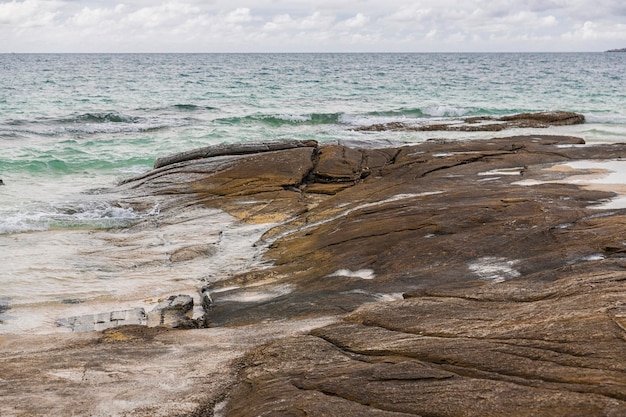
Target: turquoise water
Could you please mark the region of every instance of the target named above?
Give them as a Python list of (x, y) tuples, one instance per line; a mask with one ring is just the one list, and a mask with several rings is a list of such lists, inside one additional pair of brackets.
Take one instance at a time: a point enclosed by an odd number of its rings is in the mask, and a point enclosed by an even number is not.
[[(137, 306), (148, 298), (195, 291), (206, 276), (225, 276), (241, 266), (241, 254), (253, 250), (251, 240), (263, 230), (246, 231), (216, 215), (215, 231), (205, 224), (134, 236), (115, 228), (131, 224), (146, 215), (116, 205), (115, 185), (122, 179), (149, 170), (157, 157), (212, 144), (285, 139), (314, 139), (322, 142), (387, 140), (417, 142), (436, 137), (478, 140), (498, 136), (533, 133), (530, 129), (494, 133), (466, 132), (357, 132), (355, 127), (393, 121), (428, 123), (475, 115), (500, 115), (524, 112), (563, 110), (585, 114), (588, 123), (582, 125), (543, 129), (539, 133), (576, 135), (590, 142), (618, 142), (626, 139), (626, 54), (585, 53), (577, 54), (543, 54), (228, 54), (0, 55), (0, 177), (6, 185), (0, 185), (0, 333), (54, 328), (54, 319), (78, 314)], [(201, 241), (212, 233), (217, 234), (226, 227), (231, 256), (204, 264), (182, 266), (177, 270), (161, 260), (196, 233)], [(135, 269), (136, 256), (153, 269)]]
[(534, 111), (567, 110), (585, 114), (587, 125), (555, 129), (543, 133), (572, 133), (591, 141), (621, 141), (626, 135), (626, 54), (587, 53), (573, 54), (190, 54), (0, 55), (0, 177), (6, 185), (0, 188), (0, 234), (60, 227), (106, 227), (126, 224), (137, 214), (112, 208), (95, 196), (120, 179), (149, 169), (156, 157), (211, 144), (283, 139), (315, 139), (320, 141), (393, 139), (414, 142), (434, 136), (481, 138), (487, 134), (415, 132), (411, 133), (358, 133), (352, 128), (381, 122), (438, 120), (475, 115), (498, 115)]

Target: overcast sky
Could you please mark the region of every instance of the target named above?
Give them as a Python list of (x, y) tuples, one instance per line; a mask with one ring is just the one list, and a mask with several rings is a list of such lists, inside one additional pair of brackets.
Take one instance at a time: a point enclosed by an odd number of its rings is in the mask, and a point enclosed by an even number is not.
[(512, 51), (602, 51), (606, 49), (626, 47), (626, 0), (403, 0), (255, 0), (156, 0), (0, 0), (0, 52), (368, 52), (469, 52)]

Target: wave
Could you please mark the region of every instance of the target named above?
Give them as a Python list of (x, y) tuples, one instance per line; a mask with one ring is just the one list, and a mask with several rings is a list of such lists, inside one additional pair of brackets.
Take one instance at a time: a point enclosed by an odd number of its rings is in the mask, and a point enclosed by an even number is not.
[(89, 112), (58, 118), (40, 118), (29, 120), (8, 120), (0, 125), (0, 137), (15, 138), (34, 136), (54, 137), (69, 134), (81, 135), (105, 133), (113, 134), (118, 133), (128, 133), (153, 131), (190, 125), (195, 122), (195, 119), (162, 114), (158, 113), (138, 116), (116, 112)]
[(272, 127), (293, 126), (332, 125), (357, 126), (378, 123), (385, 123), (397, 121), (433, 119), (451, 119), (464, 117), (489, 115), (496, 116), (528, 112), (528, 109), (494, 109), (471, 107), (460, 107), (445, 105), (430, 105), (421, 107), (371, 111), (360, 113), (347, 113), (343, 112), (329, 113), (307, 113), (256, 114), (217, 119), (213, 122), (230, 125), (262, 124)]
[(626, 124), (626, 115), (620, 114), (606, 114), (588, 113), (584, 113), (586, 122), (588, 123), (609, 124)]
[(47, 152), (37, 155), (27, 152), (17, 156), (4, 156), (0, 157), (1, 174), (6, 175), (16, 173), (20, 175), (33, 175), (38, 178), (56, 178), (60, 176), (77, 173), (82, 175), (107, 172), (122, 175), (128, 172), (134, 172), (140, 170), (144, 171), (153, 165), (154, 158), (146, 155), (135, 155), (129, 154), (121, 155), (113, 150), (102, 153), (90, 150), (90, 144), (86, 143), (84, 151), (80, 151), (79, 147), (67, 147), (59, 150), (53, 154)]
[(253, 123), (262, 123), (274, 127), (278, 127), (288, 125), (314, 125), (337, 124), (343, 123), (343, 113), (312, 113), (310, 114), (257, 114), (239, 117), (224, 118), (215, 120), (216, 122), (231, 125), (235, 125)]
[(105, 113), (86, 113), (67, 118), (52, 120), (53, 123), (61, 125), (64, 132), (75, 133), (110, 133), (141, 132), (158, 130), (166, 128), (177, 127), (190, 124), (192, 120), (185, 118), (167, 117), (163, 115), (137, 116), (114, 112), (109, 112)]
[(368, 116), (381, 117), (394, 117), (417, 118), (422, 118), (432, 116), (436, 117), (455, 116), (462, 116), (467, 114), (469, 110), (465, 108), (448, 106), (425, 106), (427, 107), (411, 108), (403, 108), (390, 110), (376, 111), (367, 113)]
[(25, 206), (8, 208), (0, 211), (0, 234), (5, 234), (56, 229), (77, 229), (81, 228), (100, 229), (127, 227), (138, 221), (145, 216), (140, 214), (129, 208), (117, 207), (105, 202), (91, 201), (89, 202), (68, 202), (52, 204), (41, 204), (31, 203)]
[(218, 110), (217, 108), (209, 106), (202, 106), (191, 104), (175, 104), (171, 106), (166, 108), (167, 109), (171, 109), (179, 111), (195, 111), (214, 110)]
[(454, 118), (471, 116), (494, 115), (500, 115), (520, 113), (531, 111), (527, 109), (500, 109), (476, 107), (467, 107), (447, 105), (440, 105), (436, 104), (413, 108), (403, 108), (379, 111), (374, 111), (366, 113), (367, 116), (380, 117), (411, 118)]
[(138, 123), (141, 118), (133, 116), (127, 115), (116, 112), (109, 112), (105, 113), (86, 113), (68, 118), (55, 119), (55, 121), (62, 124), (71, 123)]

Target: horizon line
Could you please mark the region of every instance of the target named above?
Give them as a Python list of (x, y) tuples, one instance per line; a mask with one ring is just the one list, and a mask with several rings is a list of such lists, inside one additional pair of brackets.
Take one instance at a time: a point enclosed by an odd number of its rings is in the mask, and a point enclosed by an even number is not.
[(501, 53), (506, 54), (542, 54), (561, 53), (565, 54), (570, 53), (613, 53), (622, 51), (612, 49), (607, 50), (555, 51), (395, 51), (391, 52), (387, 51), (282, 51), (246, 52), (236, 51), (204, 52), (200, 51), (190, 52), (174, 52), (170, 51), (152, 52), (141, 51), (131, 52), (103, 52), (105, 51), (94, 52), (0, 52), (0, 55), (56, 54), (60, 55), (65, 54), (86, 55), (107, 54), (112, 55), (117, 54), (121, 55), (126, 54), (173, 54), (247, 54), (251, 55), (258, 54), (351, 54), (447, 54), (497, 54)]

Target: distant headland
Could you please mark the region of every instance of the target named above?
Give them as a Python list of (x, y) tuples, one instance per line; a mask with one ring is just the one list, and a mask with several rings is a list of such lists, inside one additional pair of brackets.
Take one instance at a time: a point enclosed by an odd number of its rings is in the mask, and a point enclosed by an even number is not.
[(619, 49), (612, 49), (605, 51), (608, 52), (626, 52), (626, 48), (623, 48)]

